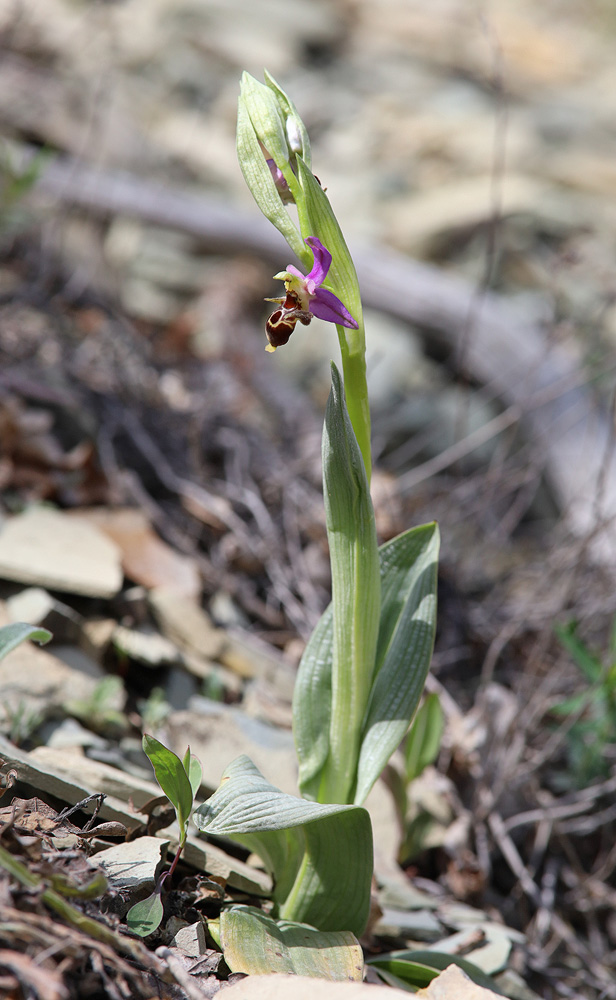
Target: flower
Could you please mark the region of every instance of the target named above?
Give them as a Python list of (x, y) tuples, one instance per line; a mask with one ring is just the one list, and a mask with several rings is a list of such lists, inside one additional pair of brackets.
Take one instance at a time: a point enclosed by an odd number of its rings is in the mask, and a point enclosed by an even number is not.
[(282, 172), (273, 159), (266, 156), (266, 161), (280, 197), (284, 204), (294, 203), (295, 200), (291, 191)]
[(266, 347), (266, 351), (273, 352), (278, 347), (287, 343), (298, 321), (305, 325), (309, 324), (313, 316), (323, 320), (357, 330), (358, 324), (345, 306), (335, 294), (322, 286), (331, 266), (332, 255), (317, 237), (309, 237), (304, 241), (313, 251), (314, 262), (311, 271), (305, 275), (292, 265), (288, 266), (287, 270), (274, 276), (285, 283), (286, 296), (265, 300), (278, 303), (278, 307), (269, 318), (266, 324), (266, 331), (269, 343)]

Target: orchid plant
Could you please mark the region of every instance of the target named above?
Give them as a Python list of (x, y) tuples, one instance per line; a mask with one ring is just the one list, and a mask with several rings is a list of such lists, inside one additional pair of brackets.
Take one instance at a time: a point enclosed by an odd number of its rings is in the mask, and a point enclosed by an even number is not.
[(284, 282), (284, 295), (270, 300), (276, 305), (265, 326), (270, 354), (288, 342), (298, 323), (307, 327), (314, 317), (337, 325), (343, 376), (332, 363), (332, 388), (326, 410), (323, 440), (323, 483), (332, 575), (332, 601), (315, 628), (300, 664), (294, 696), (293, 719), (301, 798), (280, 791), (243, 755), (229, 765), (215, 794), (193, 814), (196, 825), (207, 834), (231, 837), (260, 855), (273, 878), (273, 910), (271, 915), (245, 905), (223, 909), (218, 925), (209, 924), (233, 972), (293, 971), (344, 979), (361, 979), (362, 965), (358, 940), (368, 924), (373, 858), (371, 820), (363, 802), (408, 730), (420, 700), (431, 657), (435, 632), (438, 531), (435, 523), (417, 527), (378, 547), (370, 490), (371, 462), (364, 324), (359, 285), (353, 262), (328, 198), (312, 171), (309, 135), (291, 100), (267, 72), (264, 85), (244, 73), (239, 104), (237, 140), (240, 167), (259, 208), (284, 236), (302, 268), (292, 263), (274, 277)]

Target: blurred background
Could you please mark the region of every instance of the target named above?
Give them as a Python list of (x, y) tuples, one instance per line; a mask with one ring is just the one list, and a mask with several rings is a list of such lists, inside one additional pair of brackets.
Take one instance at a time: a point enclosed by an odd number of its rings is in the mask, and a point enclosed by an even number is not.
[[(613, 401), (616, 360), (616, 9), (610, 0), (476, 0), (99, 0), (4, 0), (0, 8), (0, 452), (3, 520), (34, 502), (51, 502), (62, 510), (136, 508), (185, 562), (176, 582), (223, 629), (240, 629), (293, 667), (330, 593), (320, 487), (320, 427), (329, 384), (328, 359), (338, 357), (335, 330), (315, 321), (274, 356), (264, 354), (265, 296), (275, 294), (272, 276), (293, 260), (289, 249), (259, 216), (235, 160), (235, 120), (240, 73), (270, 71), (293, 99), (312, 136), (313, 163), (355, 256), (365, 299), (376, 462), (374, 496), (381, 541), (422, 520), (438, 518), (443, 535), (439, 628), (432, 689), (440, 693), (448, 724), (440, 765), (472, 819), (464, 848), (427, 866), (463, 896), (487, 898), (512, 922), (532, 932), (540, 910), (507, 867), (486, 817), (493, 807), (509, 817), (595, 782), (581, 821), (538, 843), (524, 825), (519, 849), (539, 885), (546, 872), (557, 880), (558, 922), (542, 919), (540, 938), (550, 953), (531, 959), (560, 996), (614, 996), (607, 961), (615, 946), (613, 769), (616, 743), (613, 623), (616, 496)], [(138, 630), (148, 617), (138, 602), (124, 598), (105, 613)], [(253, 710), (288, 725), (288, 704), (276, 710), (271, 687)], [(129, 697), (150, 694), (131, 674)], [(128, 580), (149, 587), (151, 579), (125, 569)], [(4, 568), (8, 598), (18, 579)]]

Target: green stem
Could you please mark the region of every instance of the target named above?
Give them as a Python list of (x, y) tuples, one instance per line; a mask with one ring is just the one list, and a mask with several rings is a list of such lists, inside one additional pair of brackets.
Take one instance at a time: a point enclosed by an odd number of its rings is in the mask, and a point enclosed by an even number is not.
[(363, 458), (368, 484), (370, 484), (372, 467), (371, 458), (371, 424), (366, 373), (365, 346), (365, 336), (363, 316), (359, 316), (359, 330), (350, 330), (342, 326), (337, 326), (342, 360), (344, 383), (348, 414)]

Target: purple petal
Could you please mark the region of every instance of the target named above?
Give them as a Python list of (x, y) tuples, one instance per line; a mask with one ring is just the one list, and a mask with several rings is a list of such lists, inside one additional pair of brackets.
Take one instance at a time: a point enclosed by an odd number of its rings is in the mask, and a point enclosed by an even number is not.
[(312, 249), (314, 257), (314, 263), (310, 272), (306, 275), (306, 279), (314, 281), (316, 287), (320, 286), (325, 279), (330, 268), (332, 260), (332, 255), (322, 243), (315, 237), (308, 237), (305, 241), (308, 246)]
[(318, 288), (315, 293), (314, 297), (310, 303), (310, 312), (315, 316), (320, 319), (354, 329), (358, 329), (358, 324), (344, 305), (331, 291), (322, 288)]

